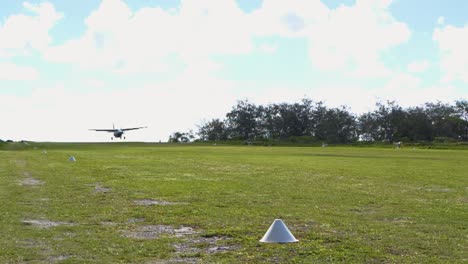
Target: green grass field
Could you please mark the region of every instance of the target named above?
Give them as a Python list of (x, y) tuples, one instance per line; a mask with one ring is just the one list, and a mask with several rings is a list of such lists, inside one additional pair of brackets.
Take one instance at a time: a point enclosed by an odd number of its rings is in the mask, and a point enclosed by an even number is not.
[[(453, 150), (331, 147), (325, 148), (307, 147), (202, 146), (151, 144), (44, 144), (28, 146), (25, 150), (0, 150), (0, 263), (340, 263), (468, 263), (468, 150)], [(258, 242), (275, 218), (282, 218), (300, 243), (290, 244), (265, 244)], [(69, 155), (76, 157), (76, 162), (68, 162)], [(144, 205), (145, 200), (160, 204)]]

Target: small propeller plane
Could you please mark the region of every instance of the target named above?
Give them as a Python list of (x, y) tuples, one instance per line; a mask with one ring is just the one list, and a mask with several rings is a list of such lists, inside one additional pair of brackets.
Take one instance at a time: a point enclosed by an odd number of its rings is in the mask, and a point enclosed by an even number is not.
[[(114, 137), (116, 138), (125, 139), (125, 135), (124, 137), (123, 135), (125, 131), (141, 129), (146, 128), (148, 127), (143, 127), (127, 128), (123, 128), (115, 129), (114, 125), (113, 124), (113, 129), (90, 129), (88, 130), (97, 131), (108, 132), (113, 133)], [(115, 138), (111, 137), (111, 141), (112, 140)]]

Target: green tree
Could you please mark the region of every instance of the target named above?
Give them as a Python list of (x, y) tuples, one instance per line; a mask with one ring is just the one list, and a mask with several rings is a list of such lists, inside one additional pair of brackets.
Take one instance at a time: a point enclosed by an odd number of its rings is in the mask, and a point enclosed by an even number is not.
[(260, 115), (259, 114), (258, 109), (256, 105), (251, 103), (247, 100), (242, 101), (238, 101), (237, 105), (233, 107), (230, 112), (226, 114), (226, 119), (231, 137), (234, 138), (246, 140), (254, 139), (258, 134), (258, 124)]
[(201, 140), (216, 141), (223, 140), (227, 140), (228, 138), (228, 132), (226, 128), (225, 123), (219, 119), (212, 119), (211, 121), (207, 122), (201, 126), (199, 128), (198, 134)]
[(459, 133), (461, 138), (466, 141), (468, 140), (468, 101), (466, 100), (459, 100), (455, 102), (455, 107), (456, 113), (460, 120), (459, 125), (458, 125), (460, 133)]

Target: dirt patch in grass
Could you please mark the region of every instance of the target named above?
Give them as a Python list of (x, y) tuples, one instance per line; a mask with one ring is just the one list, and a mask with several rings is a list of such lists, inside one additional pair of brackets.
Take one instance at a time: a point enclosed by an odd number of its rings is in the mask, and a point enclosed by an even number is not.
[(216, 247), (211, 247), (207, 249), (207, 253), (210, 254), (226, 252), (234, 250), (240, 247), (236, 246), (214, 246)]
[[(240, 248), (240, 245), (224, 245), (225, 241), (231, 240), (231, 237), (221, 236), (203, 237), (199, 237), (187, 236), (185, 240), (180, 243), (173, 244), (175, 252), (175, 256), (173, 258), (166, 260), (158, 260), (149, 263), (201, 263), (201, 259), (194, 257), (195, 256), (199, 256), (203, 253), (208, 254), (214, 254), (232, 251)], [(182, 228), (178, 231), (189, 231), (192, 229)]]
[(460, 197), (456, 199), (457, 202), (461, 204), (467, 204), (468, 202), (468, 197)]
[(138, 205), (146, 206), (159, 205), (171, 205), (180, 204), (175, 202), (171, 202), (160, 200), (144, 199), (142, 200), (135, 200), (134, 203)]
[(110, 221), (104, 221), (100, 223), (102, 226), (117, 226), (118, 224), (114, 222)]
[(68, 259), (72, 256), (66, 255), (59, 255), (57, 256), (51, 256), (47, 258), (47, 262), (50, 263), (57, 263)]
[(177, 258), (173, 258), (165, 260), (156, 260), (148, 262), (147, 264), (168, 264), (179, 263), (194, 264), (201, 263), (201, 260), (197, 258), (191, 258), (193, 257), (188, 258), (176, 257)]
[(197, 234), (199, 232), (195, 231), (192, 227), (181, 226), (183, 227), (177, 228), (179, 229), (174, 229), (175, 236), (177, 237), (181, 237), (189, 235)]
[(366, 215), (375, 214), (377, 211), (375, 209), (371, 208), (354, 208), (350, 209), (350, 211), (356, 214), (361, 215)]
[(28, 220), (24, 220), (21, 222), (25, 225), (28, 225), (36, 227), (36, 228), (45, 229), (49, 228), (63, 225), (70, 226), (74, 226), (74, 224), (65, 222), (56, 222), (42, 219), (40, 220), (34, 220), (26, 219)]
[(177, 254), (192, 254), (196, 253), (203, 252), (210, 254), (225, 252), (235, 250), (241, 248), (237, 245), (222, 245), (225, 243), (222, 241), (226, 241), (231, 239), (230, 237), (222, 236), (214, 236), (212, 237), (193, 237), (187, 238), (187, 240), (182, 243), (175, 244), (173, 245)]
[(24, 179), (19, 183), (23, 186), (35, 186), (42, 185), (45, 183), (42, 181), (37, 179), (31, 178), (28, 178)]
[(140, 226), (133, 230), (126, 230), (122, 233), (125, 237), (137, 239), (155, 239), (163, 235), (169, 235), (177, 237), (181, 237), (198, 233), (191, 227), (187, 227), (183, 226), (179, 228), (173, 228), (172, 226), (164, 225), (146, 225), (144, 226)]
[(445, 193), (454, 191), (452, 189), (439, 186), (430, 186), (432, 187), (419, 188), (422, 190), (429, 192), (438, 192)]
[(176, 254), (192, 254), (201, 252), (201, 250), (200, 248), (192, 247), (192, 244), (188, 243), (177, 243), (172, 245), (174, 246)]
[(392, 218), (383, 218), (382, 221), (387, 222), (398, 224), (412, 224), (415, 222), (409, 217), (396, 217)]
[(145, 219), (143, 218), (131, 218), (127, 220), (127, 223), (140, 223), (145, 221)]
[(406, 250), (395, 247), (391, 247), (386, 250), (387, 253), (397, 256), (403, 256), (407, 255), (407, 251)]
[(97, 193), (107, 193), (111, 191), (111, 188), (105, 187), (104, 187), (99, 183), (98, 182), (95, 186), (94, 192)]

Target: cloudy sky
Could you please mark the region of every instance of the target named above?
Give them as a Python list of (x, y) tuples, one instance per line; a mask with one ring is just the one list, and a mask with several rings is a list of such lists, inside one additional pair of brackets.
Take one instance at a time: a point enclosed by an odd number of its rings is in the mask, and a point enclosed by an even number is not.
[(452, 0), (262, 0), (140, 0), (32, 1), (2, 0), (0, 4), (0, 139), (51, 141), (110, 141), (110, 134), (88, 131), (87, 128), (109, 128), (113, 123), (121, 127), (148, 126), (148, 129), (129, 132), (126, 140), (147, 141), (166, 141), (171, 131), (184, 131), (212, 118), (222, 118), (239, 99), (247, 99), (258, 104), (274, 102), (294, 102), (306, 96), (316, 101), (323, 100), (329, 106), (347, 105), (356, 113), (372, 110), (377, 100), (397, 100), (402, 106), (413, 106), (430, 101), (452, 102), (468, 95), (468, 1)]

